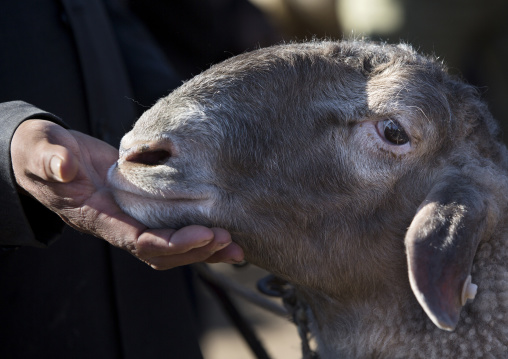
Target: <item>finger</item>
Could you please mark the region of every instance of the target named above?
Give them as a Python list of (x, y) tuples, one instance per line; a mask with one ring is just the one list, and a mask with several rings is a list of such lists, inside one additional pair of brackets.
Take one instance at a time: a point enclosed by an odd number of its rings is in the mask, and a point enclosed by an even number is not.
[(226, 230), (222, 228), (221, 228), (214, 227), (209, 229), (213, 232), (214, 238), (215, 243), (220, 243), (226, 245), (230, 244), (232, 241), (230, 233)]
[(213, 230), (209, 228), (202, 226), (195, 225), (191, 225), (182, 228), (176, 231), (171, 237), (170, 241), (170, 245), (176, 249), (178, 247), (179, 253), (186, 252), (192, 249), (202, 247), (207, 245), (215, 240), (215, 234)]
[[(196, 248), (184, 253), (174, 255), (160, 256), (147, 259), (144, 261), (147, 263), (153, 268), (157, 270), (164, 270), (169, 269), (180, 266), (187, 265), (200, 262), (204, 262), (214, 254), (217, 248), (211, 244), (200, 248)], [(223, 249), (224, 244), (222, 244)]]
[[(43, 169), (44, 169), (43, 175), (39, 175), (40, 178), (44, 180), (61, 182), (65, 183), (70, 182), (75, 178), (79, 168), (79, 164), (77, 160), (71, 152), (63, 146), (53, 145), (47, 145), (42, 154)], [(38, 171), (36, 167), (35, 171)]]
[(44, 180), (62, 182), (66, 183), (72, 181), (75, 177), (79, 168), (79, 162), (70, 149), (63, 144), (74, 144), (75, 140), (67, 130), (55, 124), (50, 124), (47, 136), (41, 138), (36, 146), (36, 150), (42, 161), (42, 167), (37, 162), (35, 168), (32, 168), (32, 172)]
[(67, 145), (75, 145), (75, 141), (68, 131), (62, 127), (54, 123), (43, 120), (27, 120), (19, 126), (14, 135), (11, 144), (11, 154), (14, 172), (17, 179), (26, 175), (31, 175), (39, 178), (45, 181), (58, 182), (69, 182), (74, 178), (78, 170), (78, 162), (73, 154), (67, 147)]
[(188, 226), (177, 231), (173, 229), (150, 229), (142, 233), (137, 240), (136, 249), (136, 255), (141, 258), (148, 258), (165, 255), (173, 255), (187, 252), (194, 248), (204, 247), (213, 240), (213, 232), (209, 229), (205, 227), (195, 226)]
[[(151, 229), (144, 232), (138, 239), (136, 246), (136, 255), (143, 259), (167, 255), (173, 255), (185, 253), (197, 248), (208, 246), (204, 251), (212, 253), (218, 250), (231, 242), (228, 231), (218, 231), (201, 226), (195, 225), (191, 225), (176, 231), (173, 229)], [(218, 235), (216, 236), (215, 231)]]
[(169, 244), (170, 239), (176, 230), (166, 229), (152, 229), (144, 232), (138, 237), (136, 245), (136, 255), (141, 258), (150, 258), (156, 256), (168, 254), (175, 250)]
[(211, 256), (205, 260), (208, 263), (215, 263), (222, 262), (232, 264), (236, 264), (241, 263), (244, 259), (244, 253), (241, 247), (233, 242), (225, 248), (216, 252)]
[(195, 249), (188, 252), (176, 255), (155, 257), (146, 260), (144, 261), (154, 269), (159, 270), (165, 270), (194, 263), (201, 262), (205, 260), (209, 254), (209, 253), (199, 249)]
[[(193, 248), (187, 251), (176, 254), (164, 255), (147, 258), (145, 261), (157, 270), (162, 270), (190, 264), (205, 261), (214, 255), (214, 253), (221, 251), (232, 244), (230, 234), (226, 230), (219, 228), (213, 228), (209, 229), (205, 227), (197, 226), (183, 227), (179, 232), (181, 237), (178, 240), (188, 241), (193, 234), (202, 231), (208, 233), (204, 230), (209, 230), (213, 235), (213, 239), (209, 244), (202, 246)], [(235, 244), (231, 251), (224, 252), (225, 255), (231, 257), (229, 259), (235, 262), (240, 262), (243, 258), (243, 251)], [(173, 237), (178, 234), (176, 232)]]

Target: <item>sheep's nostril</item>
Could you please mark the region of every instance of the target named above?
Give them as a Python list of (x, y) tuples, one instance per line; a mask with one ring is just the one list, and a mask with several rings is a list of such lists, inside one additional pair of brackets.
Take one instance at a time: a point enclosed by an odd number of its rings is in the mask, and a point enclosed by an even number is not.
[(171, 157), (171, 152), (164, 150), (154, 150), (152, 151), (145, 151), (132, 153), (128, 155), (125, 159), (125, 161), (150, 166), (154, 166), (162, 164), (166, 161)]

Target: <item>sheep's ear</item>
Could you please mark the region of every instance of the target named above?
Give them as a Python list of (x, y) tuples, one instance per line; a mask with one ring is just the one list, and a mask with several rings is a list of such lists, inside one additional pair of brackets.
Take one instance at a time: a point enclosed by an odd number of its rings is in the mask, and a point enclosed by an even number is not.
[(488, 208), (486, 199), (481, 194), (480, 188), (476, 187), (471, 180), (458, 174), (447, 176), (434, 185), (427, 197), (420, 207), (410, 226), (406, 235), (405, 242), (408, 262), (409, 276), (412, 289), (419, 302), (431, 320), (440, 328), (446, 330), (454, 330), (459, 318), (461, 309), (468, 297), (474, 297), (476, 287), (468, 279), (471, 271), (473, 259), (481, 237), (486, 229)]

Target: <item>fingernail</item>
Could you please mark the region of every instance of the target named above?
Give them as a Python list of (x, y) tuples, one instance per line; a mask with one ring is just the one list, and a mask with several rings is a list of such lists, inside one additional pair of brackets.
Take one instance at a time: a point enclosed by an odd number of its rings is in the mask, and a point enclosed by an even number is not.
[[(209, 244), (212, 240), (213, 239), (208, 239), (195, 243), (196, 244), (192, 245), (192, 249), (199, 248), (203, 247)], [(169, 245), (181, 243), (185, 243), (185, 241), (179, 241), (181, 240), (175, 241), (171, 240), (169, 243), (171, 244)]]
[(50, 160), (50, 167), (51, 173), (55, 179), (59, 181), (63, 181), (63, 179), (61, 173), (62, 159), (54, 154)]
[(230, 242), (226, 242), (228, 243), (219, 243), (217, 246), (218, 249), (222, 249), (226, 247), (230, 244), (232, 243)]

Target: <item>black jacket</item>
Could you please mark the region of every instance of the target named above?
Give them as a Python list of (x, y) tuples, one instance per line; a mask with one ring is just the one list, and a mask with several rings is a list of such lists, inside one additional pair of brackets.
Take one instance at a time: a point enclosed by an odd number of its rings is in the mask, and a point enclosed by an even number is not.
[(200, 358), (192, 300), (192, 295), (185, 268), (158, 273), (127, 253), (108, 245), (105, 241), (79, 233), (64, 225), (58, 217), (30, 198), (18, 194), (12, 172), (10, 160), (10, 141), (17, 126), (27, 118), (44, 118), (117, 144), (120, 136), (128, 130), (140, 111), (139, 103), (148, 106), (179, 84), (180, 80), (143, 27), (117, 1), (81, 0), (44, 1), (30, 0), (17, 0), (3, 3), (0, 13), (0, 162), (1, 169), (0, 182), (2, 197), (0, 206), (0, 358)]

